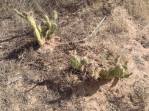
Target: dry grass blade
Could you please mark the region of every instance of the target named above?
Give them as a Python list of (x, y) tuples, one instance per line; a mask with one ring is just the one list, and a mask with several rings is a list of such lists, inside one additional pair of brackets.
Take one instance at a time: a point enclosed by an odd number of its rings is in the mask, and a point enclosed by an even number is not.
[(86, 38), (80, 40), (68, 42), (66, 43), (61, 43), (61, 45), (66, 44), (75, 43), (79, 43), (87, 41), (92, 37), (96, 35), (99, 31), (101, 25), (102, 25), (106, 18), (106, 15), (100, 22), (90, 35)]
[(100, 22), (90, 35), (89, 34), (88, 39), (96, 35), (99, 31), (99, 29), (103, 22), (105, 21), (106, 17), (106, 15)]

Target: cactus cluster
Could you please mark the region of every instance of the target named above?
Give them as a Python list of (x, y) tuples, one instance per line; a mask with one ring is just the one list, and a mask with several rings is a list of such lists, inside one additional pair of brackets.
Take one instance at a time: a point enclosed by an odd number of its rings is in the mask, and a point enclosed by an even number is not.
[(21, 12), (15, 9), (15, 12), (21, 17), (26, 20), (27, 20), (27, 21), (30, 25), (34, 31), (35, 37), (39, 45), (42, 46), (44, 43), (45, 45), (46, 40), (49, 40), (55, 32), (55, 31), (57, 27), (56, 20), (57, 22), (58, 16), (58, 15), (56, 11), (53, 11), (53, 17), (50, 19), (48, 15), (46, 14), (43, 15), (43, 17), (42, 21), (43, 25), (38, 24), (37, 21), (33, 15), (33, 13), (29, 12)]
[(100, 79), (104, 79), (109, 80), (116, 78), (126, 78), (130, 76), (131, 75), (128, 71), (127, 66), (127, 62), (123, 63), (125, 64), (116, 63), (115, 65), (108, 68), (101, 67), (98, 65), (99, 63), (93, 60), (89, 59), (86, 58), (88, 57), (81, 57), (76, 55), (72, 55), (72, 56), (70, 60), (70, 64), (72, 68), (81, 72), (83, 73), (81, 74), (87, 74), (85, 75), (89, 78), (92, 78), (96, 80)]

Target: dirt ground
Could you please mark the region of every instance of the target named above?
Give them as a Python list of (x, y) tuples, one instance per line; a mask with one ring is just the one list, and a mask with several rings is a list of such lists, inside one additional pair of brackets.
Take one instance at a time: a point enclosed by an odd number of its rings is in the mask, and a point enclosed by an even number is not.
[[(28, 0), (0, 0), (0, 111), (149, 111), (149, 0), (69, 0), (36, 0), (46, 13), (50, 14), (52, 9), (56, 9), (59, 14), (59, 18), (58, 22), (59, 28), (56, 34), (61, 38), (61, 44), (52, 51), (40, 51), (42, 50), (33, 39), (33, 34), (32, 30), (26, 22), (18, 16), (17, 16), (13, 10), (15, 8), (26, 11), (32, 10), (39, 15), (39, 11), (32, 1)], [(79, 55), (83, 55), (88, 54), (93, 57), (102, 57), (106, 55), (110, 52), (118, 54), (127, 57), (129, 70), (132, 74), (129, 78), (121, 79), (114, 87), (110, 88), (111, 84), (111, 81), (106, 81), (102, 80), (98, 81), (88, 80), (83, 80), (79, 78), (79, 74), (70, 69), (69, 63), (70, 57), (69, 52), (74, 50), (77, 51)], [(89, 37), (93, 31), (104, 17), (106, 17), (95, 36)], [(72, 43), (75, 41), (81, 40), (87, 38), (86, 43)], [(105, 61), (101, 58), (100, 58), (103, 63)]]

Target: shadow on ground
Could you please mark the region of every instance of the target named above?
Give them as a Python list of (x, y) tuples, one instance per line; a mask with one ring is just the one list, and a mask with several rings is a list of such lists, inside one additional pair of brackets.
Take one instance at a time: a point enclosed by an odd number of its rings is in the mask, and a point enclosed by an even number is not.
[[(64, 79), (64, 83), (59, 81), (60, 78), (56, 78), (52, 79), (46, 79), (42, 81), (38, 81), (30, 80), (31, 81), (30, 83), (35, 85), (33, 87), (26, 91), (24, 92), (26, 93), (30, 92), (30, 91), (39, 86), (46, 86), (47, 90), (50, 91), (52, 90), (52, 92), (57, 93), (60, 97), (58, 99), (54, 99), (47, 102), (49, 104), (53, 104), (61, 102), (63, 100), (70, 100), (72, 96), (75, 97), (84, 97), (91, 96), (97, 92), (98, 91), (99, 91), (101, 86), (106, 84), (111, 81), (109, 80), (97, 80), (97, 81), (90, 79), (82, 80), (78, 83), (73, 84), (69, 83), (67, 83)], [(70, 72), (65, 72), (68, 73), (72, 73)], [(69, 71), (71, 71), (70, 69)]]
[(10, 53), (9, 51), (8, 55), (4, 58), (9, 60), (13, 59), (17, 59), (19, 56), (20, 55), (24, 52), (24, 51), (29, 50), (32, 48), (35, 50), (36, 50), (40, 47), (39, 46), (36, 42), (32, 41), (31, 42), (27, 42), (26, 44), (19, 47), (18, 49), (13, 49)]

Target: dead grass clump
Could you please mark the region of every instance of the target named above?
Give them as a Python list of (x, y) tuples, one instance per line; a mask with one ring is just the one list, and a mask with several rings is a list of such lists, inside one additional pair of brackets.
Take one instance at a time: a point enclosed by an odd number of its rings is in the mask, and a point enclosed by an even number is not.
[(94, 10), (99, 12), (96, 12), (102, 14), (107, 15), (111, 14), (112, 10), (116, 7), (118, 6), (122, 6), (123, 8), (123, 6), (127, 9), (129, 14), (136, 18), (139, 18), (148, 20), (149, 18), (149, 0), (88, 0), (88, 3), (92, 8)]
[(126, 9), (122, 7), (116, 7), (112, 12), (111, 16), (112, 20), (111, 21), (109, 25), (108, 23), (109, 27), (107, 29), (108, 32), (112, 32), (112, 34), (120, 34), (120, 32), (123, 36), (123, 34), (127, 34), (129, 36), (127, 37), (134, 38), (135, 38), (137, 33), (138, 26), (133, 22), (133, 18), (130, 16), (129, 15)]
[(147, 20), (149, 17), (149, 13), (148, 15), (149, 11), (149, 1), (147, 0), (125, 0), (124, 3), (125, 8), (128, 10), (129, 14), (135, 17), (136, 18), (142, 18)]

